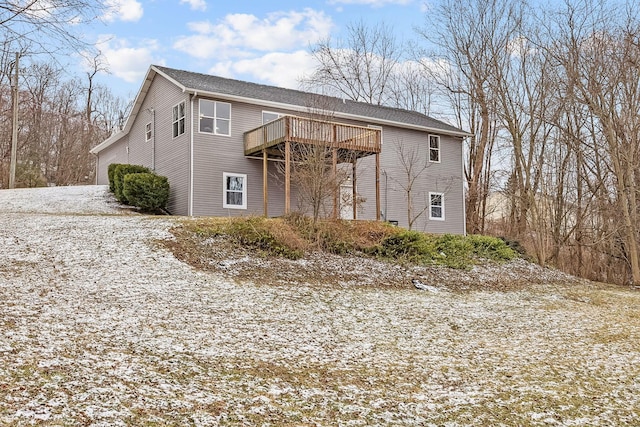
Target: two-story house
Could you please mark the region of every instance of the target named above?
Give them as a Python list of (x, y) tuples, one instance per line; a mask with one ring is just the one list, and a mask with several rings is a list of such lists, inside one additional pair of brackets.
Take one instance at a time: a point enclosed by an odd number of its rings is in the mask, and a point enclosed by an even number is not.
[(333, 202), (333, 213), (347, 219), (386, 219), (421, 231), (463, 234), (465, 230), (463, 170), (463, 138), (470, 136), (467, 132), (419, 113), (292, 90), (168, 68), (154, 65), (148, 71), (123, 129), (91, 150), (97, 157), (97, 184), (108, 184), (107, 169), (112, 162), (144, 165), (169, 178), (171, 193), (168, 209), (172, 214), (194, 216), (261, 215), (278, 216), (299, 208), (295, 179), (289, 173), (297, 147), (313, 144), (323, 144), (333, 151), (333, 167), (351, 168), (350, 179), (343, 183)]

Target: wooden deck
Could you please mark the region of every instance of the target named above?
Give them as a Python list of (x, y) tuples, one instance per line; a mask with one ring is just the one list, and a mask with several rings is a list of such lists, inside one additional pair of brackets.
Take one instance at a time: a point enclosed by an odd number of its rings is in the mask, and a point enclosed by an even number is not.
[(329, 148), (337, 148), (338, 162), (350, 161), (355, 158), (359, 158), (380, 153), (381, 149), (381, 130), (361, 126), (357, 126), (311, 119), (293, 116), (284, 116), (277, 119), (244, 134), (244, 152), (246, 156), (262, 155), (266, 152), (269, 158), (284, 158), (284, 143), (324, 145)]
[[(285, 166), (285, 196), (284, 211), (286, 215), (290, 212), (291, 184), (291, 172), (292, 152), (305, 145), (316, 145), (324, 147), (331, 151), (331, 161), (334, 174), (338, 163), (352, 163), (352, 175), (351, 184), (353, 189), (352, 200), (357, 200), (357, 159), (375, 154), (375, 183), (376, 205), (376, 219), (380, 220), (380, 170), (381, 130), (372, 128), (292, 116), (285, 116), (265, 124), (244, 134), (244, 150), (245, 156), (261, 156), (263, 163), (263, 207), (264, 215), (268, 217), (268, 159), (283, 159)], [(336, 190), (333, 199), (333, 217), (338, 218), (338, 195)], [(357, 205), (352, 202), (353, 214), (353, 220), (357, 218)]]

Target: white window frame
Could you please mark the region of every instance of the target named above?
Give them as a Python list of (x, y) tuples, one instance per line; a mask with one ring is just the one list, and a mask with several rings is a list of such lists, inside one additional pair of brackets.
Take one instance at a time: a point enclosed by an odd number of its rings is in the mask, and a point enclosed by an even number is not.
[[(172, 133), (174, 139), (186, 133), (186, 105), (185, 101), (183, 101), (173, 106), (172, 111)], [(182, 105), (182, 116), (180, 116), (180, 108)], [(181, 132), (180, 125), (182, 121), (182, 130)]]
[[(441, 161), (441, 139), (439, 135), (428, 134), (429, 160), (429, 162), (436, 163), (440, 163)], [(437, 147), (433, 148), (431, 145), (432, 138), (434, 138), (437, 142)], [(432, 160), (432, 152), (438, 153), (437, 154), (437, 160)]]
[[(247, 175), (245, 174), (233, 173), (223, 172), (223, 208), (234, 209), (247, 209)], [(243, 179), (242, 200), (242, 204), (240, 205), (231, 204), (227, 203), (227, 194), (230, 191), (227, 187), (227, 177), (239, 177)]]
[[(280, 113), (276, 112), (263, 110), (262, 113), (262, 123), (263, 125), (272, 121), (274, 121), (284, 116), (285, 114)], [(269, 114), (277, 116), (276, 118), (269, 121), (265, 121), (265, 114)]]
[[(429, 192), (429, 220), (445, 221), (445, 194), (436, 192)], [(433, 207), (440, 207), (441, 211), (441, 216), (433, 216)], [(433, 205), (433, 196), (440, 196), (440, 205)]]
[[(223, 136), (231, 136), (231, 122), (232, 108), (231, 103), (219, 101), (208, 99), (199, 99), (198, 107), (199, 109), (199, 114), (198, 129), (199, 133), (216, 135)], [(213, 104), (214, 114), (213, 116), (205, 116), (202, 112), (202, 102), (210, 102)], [(218, 105), (222, 104), (228, 105), (229, 109), (229, 118), (218, 118)], [(203, 131), (201, 128), (201, 120), (205, 118), (213, 120), (213, 128), (211, 132)], [(217, 124), (218, 120), (223, 120), (228, 121), (229, 125), (228, 127), (229, 133), (221, 133), (217, 131), (218, 127)]]
[(145, 141), (148, 142), (152, 139), (152, 127), (151, 129), (152, 124), (153, 123), (149, 122), (145, 125)]

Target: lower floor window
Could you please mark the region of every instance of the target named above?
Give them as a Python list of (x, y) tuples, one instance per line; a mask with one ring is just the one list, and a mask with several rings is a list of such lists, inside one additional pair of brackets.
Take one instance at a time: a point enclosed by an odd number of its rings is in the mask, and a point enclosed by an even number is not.
[(429, 215), (430, 219), (440, 220), (444, 220), (444, 194), (440, 193), (429, 193), (430, 204), (429, 209)]
[(224, 184), (223, 203), (223, 208), (242, 209), (247, 209), (247, 193), (246, 189), (247, 183), (247, 178), (246, 174), (225, 173), (223, 175)]

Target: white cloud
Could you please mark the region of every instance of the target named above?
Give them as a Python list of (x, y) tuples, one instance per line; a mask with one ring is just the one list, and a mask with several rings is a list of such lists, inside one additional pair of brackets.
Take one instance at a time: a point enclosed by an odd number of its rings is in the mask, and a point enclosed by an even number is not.
[(406, 5), (410, 4), (414, 2), (414, 0), (330, 0), (328, 4), (345, 4), (368, 5), (374, 7), (380, 7), (388, 5)]
[(263, 20), (251, 14), (231, 14), (215, 24), (208, 21), (193, 22), (188, 24), (189, 29), (196, 34), (180, 37), (174, 44), (174, 48), (195, 57), (205, 59), (213, 58), (219, 61), (223, 61), (236, 57), (248, 57), (247, 52), (257, 52), (289, 51), (308, 46), (329, 35), (333, 24), (332, 19), (323, 12), (308, 8), (301, 11), (277, 12), (269, 14)]
[(130, 83), (139, 83), (144, 76), (150, 64), (154, 63), (161, 65), (165, 62), (153, 56), (159, 48), (156, 40), (144, 40), (137, 46), (132, 46), (127, 40), (120, 40), (107, 36), (103, 36), (101, 40), (97, 44), (108, 65), (109, 71), (114, 75)]
[(205, 11), (207, 7), (205, 0), (180, 0), (180, 4), (189, 4), (192, 10), (196, 10)]
[(277, 86), (298, 89), (300, 78), (313, 72), (316, 63), (312, 55), (302, 49), (291, 53), (276, 52), (270, 53), (259, 57), (234, 61), (229, 61), (218, 63), (208, 70), (210, 73), (224, 77), (234, 77), (240, 74), (253, 76), (256, 80)]
[(144, 11), (141, 3), (136, 0), (106, 0), (105, 4), (107, 8), (107, 11), (103, 17), (106, 21), (111, 22), (118, 20), (122, 21), (135, 22), (141, 19)]

